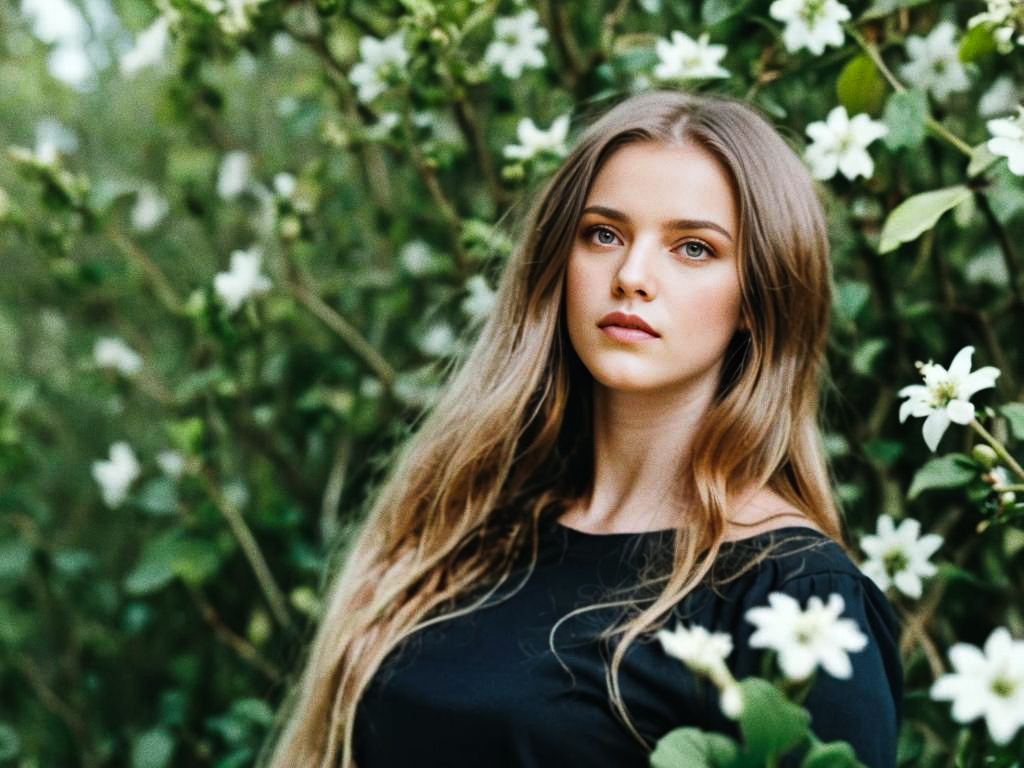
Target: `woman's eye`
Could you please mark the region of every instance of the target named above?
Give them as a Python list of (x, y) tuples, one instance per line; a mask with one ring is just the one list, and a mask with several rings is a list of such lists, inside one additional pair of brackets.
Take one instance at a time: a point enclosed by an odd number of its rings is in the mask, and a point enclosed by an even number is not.
[(701, 260), (710, 259), (714, 254), (707, 245), (700, 241), (694, 240), (689, 240), (684, 243), (682, 247), (683, 254), (688, 258), (695, 260)]
[(602, 245), (614, 245), (617, 236), (611, 230), (601, 227), (597, 227), (591, 230), (591, 234), (597, 236), (597, 242)]

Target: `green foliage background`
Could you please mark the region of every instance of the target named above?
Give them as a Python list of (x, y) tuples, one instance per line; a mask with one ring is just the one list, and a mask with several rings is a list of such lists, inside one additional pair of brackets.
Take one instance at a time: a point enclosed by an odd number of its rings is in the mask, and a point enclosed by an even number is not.
[[(970, 452), (975, 433), (954, 426), (943, 446), (962, 455), (931, 463), (916, 420), (899, 424), (897, 390), (919, 379), (914, 360), (948, 361), (966, 343), (976, 346), (975, 362), (1001, 368), (997, 387), (975, 398), (993, 435), (1013, 446), (1024, 437), (1020, 410), (997, 408), (1021, 400), (1024, 180), (976, 150), (990, 137), (977, 102), (999, 75), (1024, 83), (1022, 47), (1000, 54), (986, 25), (966, 29), (983, 2), (853, 2), (845, 43), (822, 54), (786, 50), (765, 1), (664, 2), (653, 13), (633, 3), (268, 0), (245, 7), (249, 29), (229, 35), (206, 3), (176, 0), (158, 8), (140, 0), (112, 0), (118, 28), (94, 31), (98, 59), (113, 58), (162, 11), (178, 14), (166, 61), (128, 76), (101, 66), (90, 89), (74, 89), (50, 76), (47, 48), (15, 5), (0, 6), (0, 145), (9, 148), (0, 169), (0, 766), (238, 766), (250, 764), (316, 616), (318, 594), (331, 551), (340, 551), (391, 448), (404, 436), (474, 329), (467, 280), (482, 275), (490, 284), (517, 237), (515, 222), (558, 158), (511, 163), (502, 156), (523, 116), (545, 127), (561, 114), (572, 114), (571, 139), (590, 116), (652, 79), (655, 40), (677, 29), (727, 46), (728, 77), (683, 85), (746, 97), (767, 112), (796, 147), (807, 146), (805, 128), (839, 104), (887, 123), (891, 134), (869, 148), (876, 167), (870, 179), (837, 176), (822, 185), (830, 218), (837, 297), (829, 354), (828, 441), (852, 542), (873, 529), (878, 515), (911, 516), (946, 539), (920, 601), (889, 593), (906, 623), (903, 647), (907, 691), (900, 761), (914, 765), (978, 765), (992, 749), (981, 723), (963, 727), (926, 694), (956, 641), (980, 645), (996, 625), (1023, 637), (1024, 532), (1012, 506), (1001, 511)], [(906, 38), (926, 34), (944, 19), (958, 25), (972, 86), (941, 103), (889, 74), (907, 59)], [(482, 62), (495, 20), (534, 7), (551, 38), (542, 46), (547, 64), (511, 80)], [(349, 76), (363, 36), (382, 38), (404, 28), (410, 60), (373, 103), (360, 103)], [(960, 203), (921, 235), (891, 249), (880, 248), (882, 226), (895, 207), (914, 194), (965, 184)], [(212, 287), (234, 251), (259, 246), (272, 289), (230, 313)], [(119, 439), (130, 443), (142, 467), (124, 504), (105, 505), (91, 469)], [(93, 344), (109, 335), (123, 338), (145, 361), (138, 375), (122, 375), (94, 363)], [(37, 124), (49, 117), (74, 131), (79, 145), (48, 163), (31, 154)], [(216, 193), (220, 163), (234, 149), (250, 154), (253, 174), (245, 192), (228, 200)], [(148, 232), (132, 226), (132, 209), (141, 186), (152, 185), (170, 208)], [(156, 455), (175, 449), (188, 463), (178, 479), (158, 469)], [(294, 195), (273, 192), (278, 172), (297, 178)]]

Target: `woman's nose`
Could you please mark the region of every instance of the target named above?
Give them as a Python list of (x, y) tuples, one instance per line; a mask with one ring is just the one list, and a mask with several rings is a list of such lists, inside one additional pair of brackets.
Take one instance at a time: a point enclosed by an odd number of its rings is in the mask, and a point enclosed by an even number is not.
[(646, 243), (640, 240), (636, 240), (623, 250), (623, 256), (615, 272), (612, 289), (614, 296), (640, 296), (649, 300), (656, 295), (656, 278), (654, 273), (656, 258), (660, 246), (654, 242)]

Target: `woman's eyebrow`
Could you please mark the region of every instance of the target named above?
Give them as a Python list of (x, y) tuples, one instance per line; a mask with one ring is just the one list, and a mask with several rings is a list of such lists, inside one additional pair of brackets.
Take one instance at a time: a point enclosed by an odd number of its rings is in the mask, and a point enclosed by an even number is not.
[[(685, 218), (671, 220), (665, 223), (665, 230), (678, 230), (711, 229), (720, 233), (728, 239), (731, 244), (733, 238), (725, 228), (710, 220)], [(628, 222), (630, 217), (618, 210), (598, 205), (593, 205), (584, 209), (582, 213), (595, 213), (617, 221)]]

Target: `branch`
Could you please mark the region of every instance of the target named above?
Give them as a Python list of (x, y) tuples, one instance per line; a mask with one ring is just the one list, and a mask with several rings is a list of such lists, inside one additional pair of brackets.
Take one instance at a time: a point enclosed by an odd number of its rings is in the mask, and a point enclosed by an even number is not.
[[(846, 29), (873, 61), (881, 73), (897, 92), (904, 92), (906, 88), (889, 69), (882, 58), (880, 53), (875, 45), (866, 41), (852, 25), (845, 25)], [(948, 142), (958, 150), (969, 157), (973, 157), (973, 148), (961, 139), (953, 134), (929, 114), (926, 118), (925, 123), (933, 132)]]
[(200, 470), (197, 474), (211, 498), (225, 518), (249, 563), (269, 605), (272, 613), (280, 625), (290, 628), (292, 624), (285, 599), (251, 531), (240, 512), (222, 493), (207, 470)]
[(393, 387), (396, 377), (396, 372), (354, 326), (327, 304), (303, 282), (290, 282), (289, 291), (296, 300), (318, 317), (346, 343), (368, 366), (389, 390)]
[(189, 585), (189, 593), (203, 618), (211, 627), (219, 640), (230, 648), (240, 657), (253, 666), (274, 683), (281, 680), (283, 676), (280, 670), (263, 656), (253, 644), (230, 629), (223, 621), (212, 605), (197, 587)]

